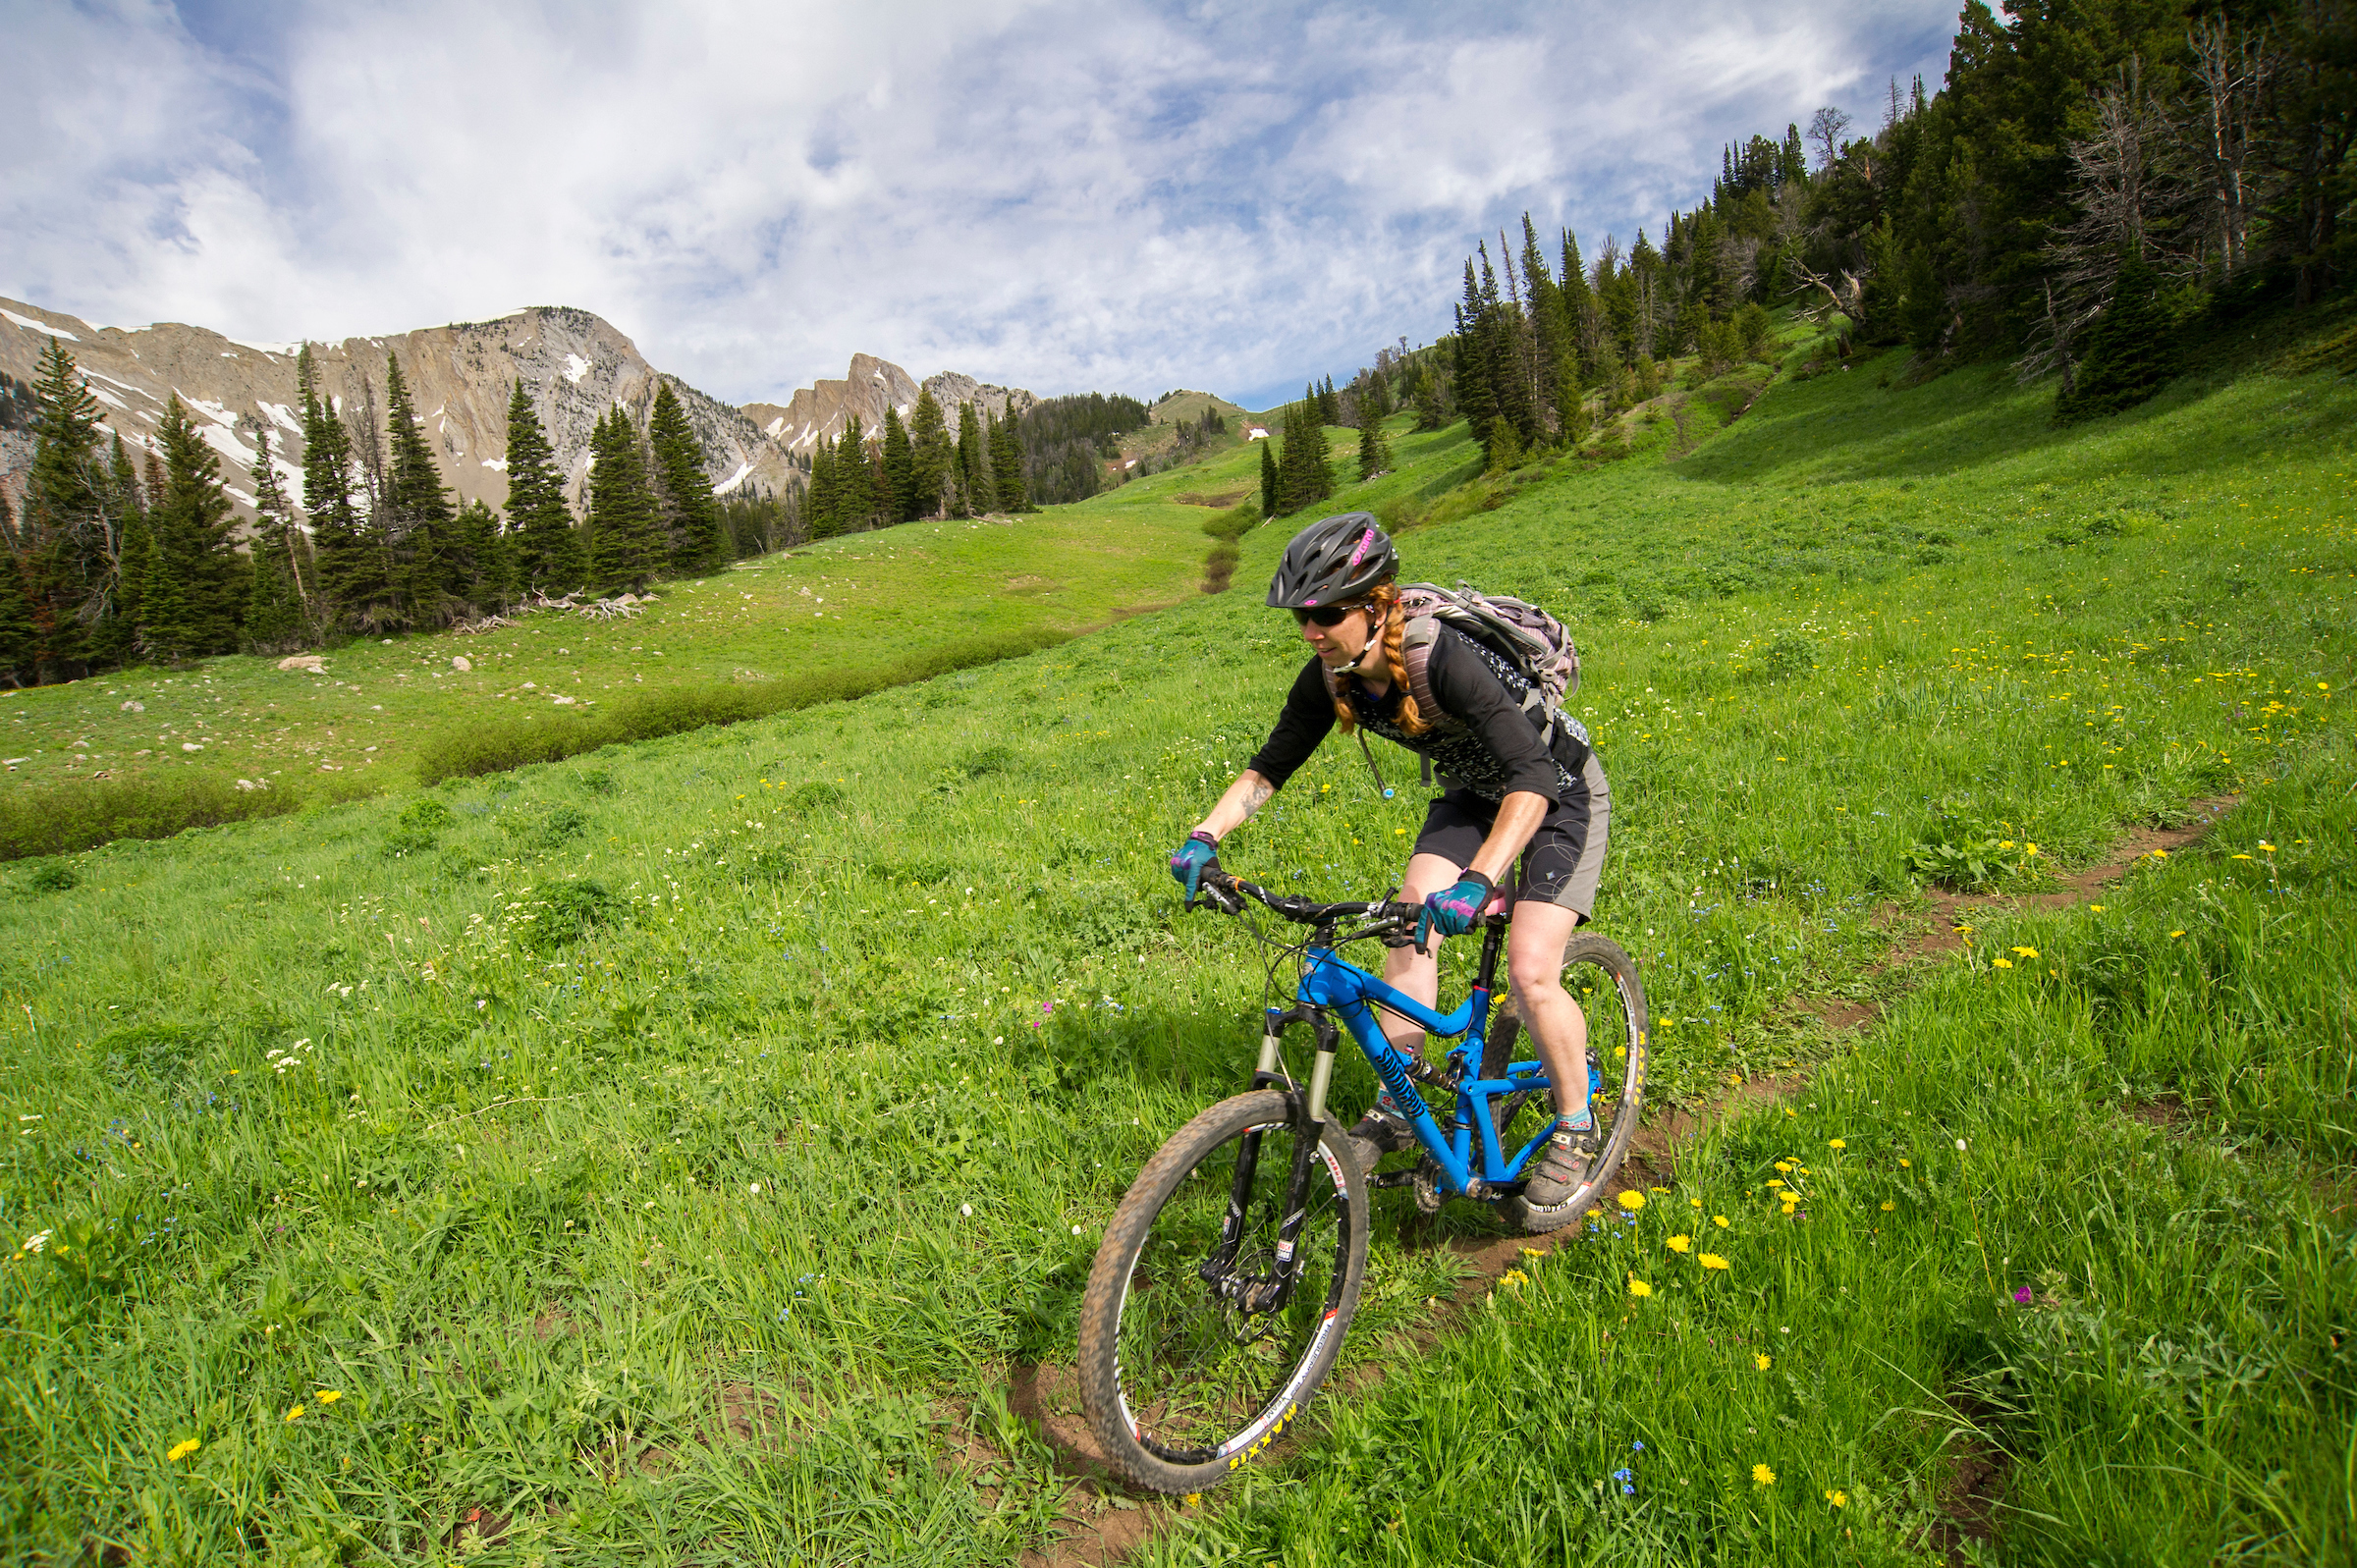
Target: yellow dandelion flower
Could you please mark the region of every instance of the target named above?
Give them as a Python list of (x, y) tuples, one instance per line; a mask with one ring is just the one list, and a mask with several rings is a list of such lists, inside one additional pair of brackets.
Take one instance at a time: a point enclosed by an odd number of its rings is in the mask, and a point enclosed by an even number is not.
[(1881, 1211), (1887, 1213), (1894, 1211), (1894, 1203), (1891, 1201), (1884, 1201), (1880, 1206)]
[(1757, 1463), (1752, 1468), (1752, 1478), (1754, 1485), (1762, 1487), (1772, 1485), (1778, 1480), (1777, 1476), (1771, 1467), (1764, 1463)]
[(1689, 1197), (1689, 1203), (1692, 1208), (1699, 1210), (1703, 1207), (1701, 1199)]
[(1511, 1286), (1518, 1286), (1528, 1283), (1528, 1277), (1519, 1268), (1508, 1271), (1502, 1278), (1501, 1283)]
[(1526, 1258), (1537, 1259), (1546, 1255), (1540, 1250), (1526, 1245), (1518, 1249), (1521, 1256)]
[(315, 1390), (314, 1397), (317, 1403), (323, 1406), (332, 1404), (340, 1399), (342, 1395), (340, 1391), (329, 1389)]
[(1769, 1370), (1773, 1364), (1773, 1357), (1766, 1353), (1755, 1353), (1754, 1359), (1756, 1370), (1763, 1372)]
[(1730, 1222), (1725, 1215), (1714, 1215), (1713, 1219), (1715, 1224), (1721, 1228), (1730, 1228)]
[(2177, 930), (2173, 930), (2168, 934), (2171, 940), (2182, 937), (2185, 933), (2181, 928)]
[(286, 1423), (292, 1423), (303, 1416), (306, 1410), (306, 1406), (301, 1403), (291, 1406), (283, 1418)]
[(1628, 1280), (1627, 1287), (1629, 1295), (1634, 1298), (1648, 1298), (1653, 1292), (1649, 1283), (1632, 1275)]
[(2016, 946), (2011, 950), (2017, 956), (2028, 958), (2036, 958), (2040, 956), (2039, 951), (2033, 947), (2022, 946)]
[(1903, 1158), (1898, 1161), (1898, 1164), (1903, 1168), (1911, 1168), (1911, 1161)]
[(1833, 1507), (1837, 1509), (1845, 1507), (1848, 1499), (1844, 1490), (1837, 1488), (1825, 1491), (1825, 1498)]
[(1779, 1161), (1774, 1166), (1779, 1172), (1788, 1174), (1794, 1168), (1791, 1161)]
[(1706, 1252), (1698, 1256), (1699, 1263), (1707, 1271), (1727, 1271), (1730, 1266), (1727, 1260), (1718, 1255)]
[(1617, 1199), (1620, 1207), (1633, 1213), (1642, 1209), (1647, 1201), (1644, 1194), (1632, 1190), (1621, 1192)]
[(1184, 1495), (1182, 1502), (1183, 1506), (1191, 1507), (1199, 1506), (1201, 1499), (1201, 1492), (1192, 1492)]
[(1691, 1238), (1683, 1233), (1667, 1238), (1666, 1245), (1672, 1250), (1682, 1254), (1691, 1250)]
[(167, 1461), (176, 1463), (187, 1458), (197, 1451), (201, 1445), (197, 1439), (188, 1438), (174, 1445), (167, 1452)]
[(2276, 846), (2271, 843), (2265, 841), (2261, 841), (2258, 846), (2261, 851), (2271, 853), (2275, 852)]
[(1783, 1188), (1785, 1184), (1782, 1180), (1776, 1178), (1772, 1178), (1767, 1181), (1766, 1185), (1772, 1189)]
[(1992, 960), (1992, 967), (2009, 970), (2013, 965), (2010, 960), (2002, 957), (1997, 957)]
[(1838, 1138), (1829, 1140), (1829, 1148), (1838, 1151), (1846, 1148), (1845, 1140)]

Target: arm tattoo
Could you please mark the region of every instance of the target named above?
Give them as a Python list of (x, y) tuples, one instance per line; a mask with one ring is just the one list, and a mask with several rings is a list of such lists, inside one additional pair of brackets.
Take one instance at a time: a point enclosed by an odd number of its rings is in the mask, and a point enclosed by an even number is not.
[(1256, 781), (1249, 788), (1243, 802), (1244, 817), (1248, 819), (1273, 796), (1275, 790), (1266, 781)]

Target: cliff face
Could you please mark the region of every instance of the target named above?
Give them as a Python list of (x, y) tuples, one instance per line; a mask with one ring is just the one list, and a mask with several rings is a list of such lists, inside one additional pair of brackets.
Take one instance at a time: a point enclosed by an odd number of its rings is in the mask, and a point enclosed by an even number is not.
[[(461, 502), (479, 499), (496, 508), (505, 502), (506, 412), (512, 384), (521, 378), (577, 500), (592, 427), (608, 406), (620, 402), (643, 422), (660, 376), (626, 336), (593, 313), (565, 307), (535, 307), (489, 322), (460, 324), (311, 347), (320, 391), (348, 412), (372, 393), (381, 411), (386, 354), (396, 355), (450, 486)], [(136, 330), (92, 327), (79, 319), (10, 300), (0, 300), (0, 371), (30, 381), (52, 332), (75, 356), (109, 427), (137, 446), (151, 447), (166, 398), (176, 392), (224, 460), (223, 482), (243, 506), (250, 507), (258, 449), (252, 429), (266, 427), (283, 484), (300, 501), (302, 444), (294, 344), (240, 343), (199, 327), (167, 322)], [(672, 385), (703, 442), (714, 488), (724, 493), (751, 483), (783, 492), (792, 466), (784, 451), (740, 410), (673, 379)], [(16, 488), (24, 465), (12, 443), (0, 456)]]
[[(820, 437), (837, 438), (853, 412), (869, 433), (880, 433), (887, 406), (908, 418), (920, 386), (903, 367), (865, 354), (853, 355), (848, 377), (797, 390), (787, 405), (729, 406), (654, 369), (622, 332), (589, 311), (556, 306), (527, 308), (497, 319), (310, 346), (320, 391), (349, 415), (373, 395), (381, 432), (386, 355), (396, 355), (450, 486), (460, 500), (505, 505), (506, 413), (513, 384), (521, 378), (566, 475), (569, 496), (579, 505), (593, 425), (618, 402), (643, 426), (660, 380), (669, 380), (704, 446), (707, 472), (717, 494), (752, 487), (783, 495)], [(166, 322), (133, 330), (102, 328), (24, 302), (0, 298), (0, 371), (29, 383), (52, 333), (65, 344), (102, 406), (103, 421), (129, 444), (154, 451), (165, 399), (176, 392), (223, 461), (224, 485), (245, 510), (252, 508), (260, 430), (267, 432), (281, 483), (300, 504), (303, 448), (294, 344), (241, 343), (200, 327)], [(954, 422), (961, 401), (998, 415), (1030, 407), (1034, 396), (949, 371), (925, 381)], [(25, 431), (0, 432), (0, 483), (19, 496), (32, 444)]]
[[(811, 387), (797, 390), (786, 406), (756, 402), (742, 408), (763, 432), (799, 457), (807, 457), (820, 439), (835, 440), (841, 435), (854, 413), (870, 437), (881, 431), (888, 406), (907, 423), (921, 387), (902, 366), (865, 354), (854, 354), (845, 380), (819, 380)], [(1028, 391), (981, 383), (961, 373), (943, 371), (920, 384), (941, 405), (954, 434), (959, 405), (971, 401), (979, 413), (1003, 417), (1011, 407), (1018, 414), (1039, 401)]]

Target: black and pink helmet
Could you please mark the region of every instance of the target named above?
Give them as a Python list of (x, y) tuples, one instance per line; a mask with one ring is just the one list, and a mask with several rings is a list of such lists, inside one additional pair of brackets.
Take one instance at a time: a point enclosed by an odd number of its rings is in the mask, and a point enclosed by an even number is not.
[(1370, 513), (1358, 512), (1324, 518), (1302, 529), (1288, 544), (1269, 589), (1267, 604), (1273, 608), (1303, 609), (1354, 602), (1398, 573), (1398, 552)]

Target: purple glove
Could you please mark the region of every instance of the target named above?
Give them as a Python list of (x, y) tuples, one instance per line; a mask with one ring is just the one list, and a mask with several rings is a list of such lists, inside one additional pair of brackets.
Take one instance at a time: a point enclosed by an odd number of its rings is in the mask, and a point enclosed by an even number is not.
[(1444, 937), (1459, 936), (1473, 929), (1483, 908), (1496, 892), (1496, 885), (1488, 876), (1468, 868), (1453, 887), (1427, 896), (1417, 929), (1416, 944), (1422, 947), (1434, 930)]
[(1171, 874), (1185, 888), (1185, 906), (1190, 909), (1197, 898), (1200, 879), (1205, 871), (1218, 871), (1217, 840), (1207, 832), (1197, 830), (1172, 855), (1170, 861)]

